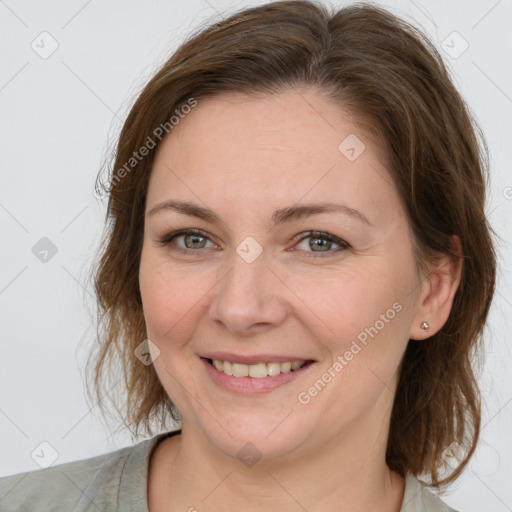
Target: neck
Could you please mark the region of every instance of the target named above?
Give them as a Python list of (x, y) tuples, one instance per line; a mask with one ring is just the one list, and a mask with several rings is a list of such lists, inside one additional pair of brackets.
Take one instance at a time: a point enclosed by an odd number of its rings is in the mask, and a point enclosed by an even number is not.
[[(261, 460), (251, 467), (247, 467), (239, 460), (224, 454), (215, 447), (193, 426), (184, 421), (181, 435), (170, 439), (174, 444), (167, 457), (168, 463), (165, 478), (167, 484), (159, 489), (168, 489), (164, 502), (168, 504), (166, 510), (187, 510), (210, 511), (242, 509), (248, 511), (259, 511), (275, 508), (283, 512), (303, 510), (310, 512), (335, 510), (339, 512), (361, 512), (369, 510), (379, 510), (383, 512), (399, 512), (402, 501), (405, 481), (389, 469), (385, 462), (388, 417), (368, 418), (373, 421), (363, 422), (368, 428), (361, 428), (361, 423), (350, 425), (329, 439), (320, 438), (317, 445), (313, 442), (278, 460)], [(379, 430), (375, 429), (375, 424), (384, 426)]]

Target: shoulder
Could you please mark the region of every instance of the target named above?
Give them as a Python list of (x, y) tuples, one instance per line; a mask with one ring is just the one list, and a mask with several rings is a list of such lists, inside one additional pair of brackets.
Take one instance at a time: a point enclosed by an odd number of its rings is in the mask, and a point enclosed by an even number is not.
[[(31, 512), (44, 510), (48, 512), (71, 511), (94, 510), (118, 510), (120, 494), (127, 490), (134, 491), (133, 482), (139, 482), (139, 491), (145, 484), (143, 471), (147, 466), (147, 461), (151, 448), (165, 435), (161, 434), (132, 446), (126, 447), (109, 453), (82, 460), (61, 464), (44, 469), (20, 473), (0, 478), (0, 510)], [(143, 473), (135, 476), (135, 472)]]
[(413, 475), (408, 474), (405, 480), (405, 484), (404, 496), (400, 512), (459, 512), (454, 509), (450, 508), (447, 504), (442, 501), (440, 497), (419, 481), (413, 476)]

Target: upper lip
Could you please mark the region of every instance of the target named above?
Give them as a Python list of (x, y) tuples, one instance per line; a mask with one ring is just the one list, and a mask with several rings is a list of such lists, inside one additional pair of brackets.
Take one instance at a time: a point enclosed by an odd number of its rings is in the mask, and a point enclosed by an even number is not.
[(312, 361), (312, 359), (288, 355), (264, 354), (258, 354), (246, 355), (224, 352), (210, 352), (212, 353), (203, 354), (201, 357), (208, 359), (226, 361), (234, 363), (251, 365), (251, 364), (275, 362), (278, 363), (300, 361)]

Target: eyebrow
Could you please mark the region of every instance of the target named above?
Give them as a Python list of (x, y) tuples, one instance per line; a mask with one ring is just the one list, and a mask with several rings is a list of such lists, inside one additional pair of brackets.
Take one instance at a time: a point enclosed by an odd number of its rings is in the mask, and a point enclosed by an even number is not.
[[(296, 205), (280, 209), (273, 212), (270, 223), (271, 229), (277, 225), (283, 223), (301, 219), (317, 214), (328, 213), (341, 213), (360, 221), (368, 225), (372, 225), (365, 215), (358, 210), (342, 204), (330, 203), (320, 203), (316, 204)], [(149, 217), (159, 212), (171, 210), (176, 211), (185, 215), (196, 217), (208, 222), (217, 223), (223, 223), (222, 219), (214, 212), (210, 209), (193, 203), (182, 201), (172, 200), (168, 200), (157, 204), (147, 213)]]

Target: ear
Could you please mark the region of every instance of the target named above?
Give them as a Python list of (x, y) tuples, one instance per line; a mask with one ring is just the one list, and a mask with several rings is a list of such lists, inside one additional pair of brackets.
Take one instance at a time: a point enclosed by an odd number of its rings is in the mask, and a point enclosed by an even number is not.
[[(441, 329), (448, 319), (456, 292), (460, 283), (463, 263), (462, 248), (459, 236), (453, 235), (450, 241), (452, 255), (443, 255), (436, 265), (423, 280), (418, 298), (418, 303), (411, 327), (409, 337), (415, 340), (423, 340), (430, 337)], [(428, 331), (424, 330), (420, 325), (425, 321), (429, 324)]]

